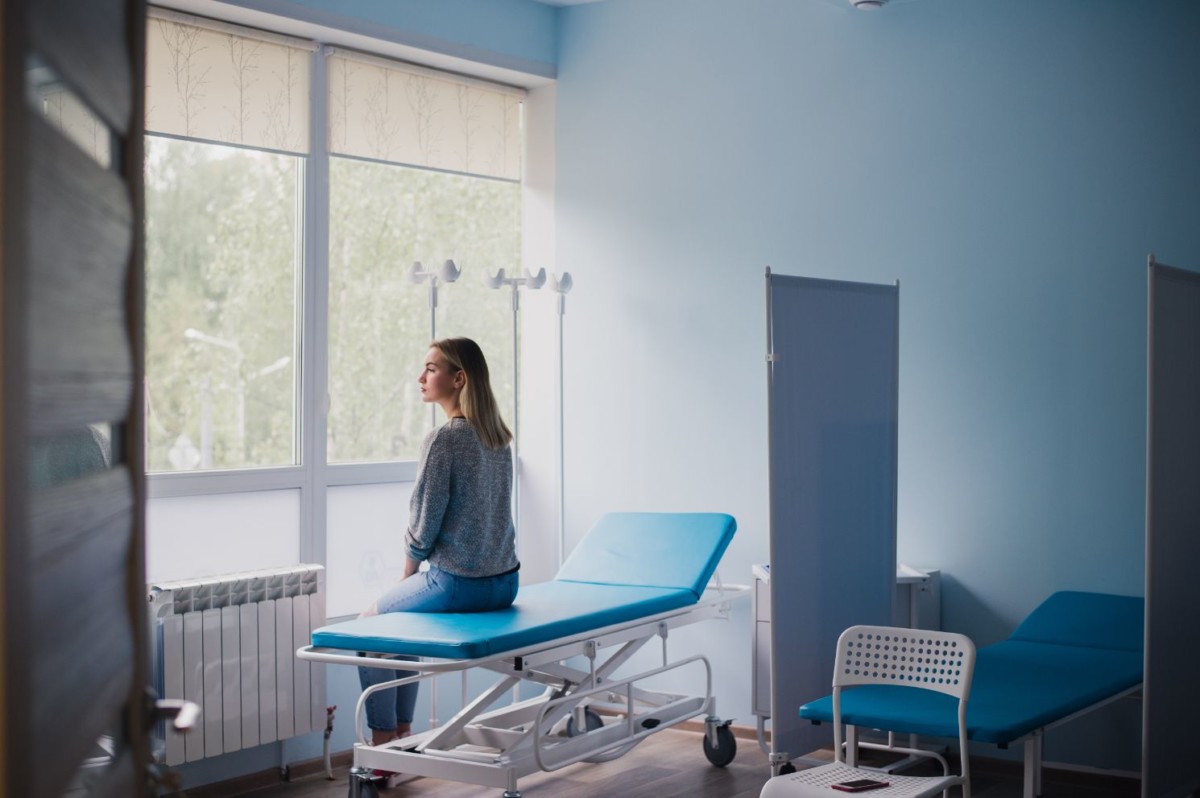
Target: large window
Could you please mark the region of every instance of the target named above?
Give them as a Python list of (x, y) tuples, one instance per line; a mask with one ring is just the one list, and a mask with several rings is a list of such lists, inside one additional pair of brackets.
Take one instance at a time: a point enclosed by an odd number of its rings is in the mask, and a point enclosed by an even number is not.
[(146, 349), (147, 467), (152, 471), (181, 471), (293, 465), (298, 463), (299, 354), (298, 291), (300, 285), (304, 152), (308, 147), (308, 92), (312, 46), (284, 38), (244, 35), (238, 28), (197, 26), (187, 17), (157, 12), (147, 27), (146, 254)]
[[(422, 405), (415, 382), (430, 336), (466, 335), (477, 340), (486, 353), (502, 409), (513, 407), (510, 304), (483, 286), (483, 272), (520, 266), (520, 96), (511, 91), (350, 52), (329, 57), (330, 162), (329, 356), (328, 460), (338, 463), (416, 458), (431, 421), (430, 410)], [(421, 261), (425, 270), (435, 270), (448, 258), (464, 271), (460, 282), (441, 288), (432, 318), (425, 289), (409, 281), (410, 264)]]
[[(422, 439), (439, 418), (419, 397), (415, 380), (431, 335), (468, 335), (485, 348), (503, 414), (512, 426), (514, 330), (509, 291), (485, 288), (484, 272), (519, 272), (521, 247), (522, 90), (155, 8), (147, 26), (146, 163), (146, 440), (150, 485), (148, 571), (152, 581), (261, 567), (267, 550), (247, 543), (271, 541), (282, 565), (321, 557), (325, 538), (336, 538), (342, 581), (378, 558), (384, 572), (393, 567), (360, 532), (363, 497), (383, 496), (388, 507), (402, 505)], [(436, 310), (429, 305), (429, 283), (413, 283), (410, 270), (415, 260), (434, 270), (450, 259), (463, 270), (458, 282), (439, 285)], [(403, 522), (389, 510), (376, 532), (389, 541)], [(357, 497), (356, 503), (338, 503), (336, 490)]]
[(296, 314), (299, 259), (297, 209), (302, 166), (297, 157), (148, 135), (146, 143), (146, 244), (147, 294), (146, 331), (147, 460), (150, 471), (161, 471), (289, 465), (297, 462), (296, 385), (298, 345)]
[(330, 166), (331, 199), (329, 285), (329, 376), (328, 461), (344, 462), (417, 458), (422, 438), (430, 427), (430, 410), (421, 403), (416, 381), (431, 334), (427, 289), (409, 281), (410, 264), (417, 260), (434, 269), (449, 257), (464, 271), (460, 282), (438, 288), (436, 335), (467, 335), (476, 339), (487, 354), (501, 408), (512, 409), (510, 303), (482, 285), (483, 270), (519, 263), (519, 185), (502, 182), (335, 157)]
[[(483, 288), (483, 272), (520, 267), (520, 92), (344, 50), (314, 58), (315, 45), (158, 11), (148, 27), (146, 204), (147, 216), (147, 460), (153, 472), (301, 465), (301, 330), (324, 337), (328, 348), (327, 398), (325, 428), (328, 463), (413, 460), (434, 417), (420, 401), (414, 380), (435, 320), (437, 335), (468, 335), (480, 341), (489, 357), (502, 407), (511, 408), (513, 392), (511, 315), (505, 298)], [(305, 171), (309, 147), (310, 69), (326, 69), (327, 108), (328, 252), (304, 253)], [(305, 326), (299, 312), (304, 275), (320, 273), (311, 259), (328, 256), (327, 324)], [(411, 282), (409, 268), (415, 260), (434, 268), (451, 258), (465, 271), (461, 282), (441, 289), (438, 309), (428, 307), (427, 288)]]

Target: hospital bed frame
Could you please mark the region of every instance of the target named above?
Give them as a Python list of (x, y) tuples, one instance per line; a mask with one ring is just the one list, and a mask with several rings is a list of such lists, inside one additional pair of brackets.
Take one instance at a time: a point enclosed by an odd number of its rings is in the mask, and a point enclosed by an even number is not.
[[(307, 661), (417, 672), (367, 688), (357, 703), (355, 717), (358, 739), (354, 747), (349, 798), (374, 798), (378, 790), (373, 770), (446, 779), (504, 790), (504, 798), (520, 798), (518, 780), (538, 771), (554, 771), (575, 763), (606, 761), (625, 754), (648, 736), (696, 717), (704, 717), (703, 749), (710, 762), (722, 767), (732, 761), (737, 748), (728, 723), (717, 717), (710, 662), (700, 653), (671, 661), (667, 653), (670, 630), (702, 621), (728, 617), (731, 602), (749, 594), (749, 585), (724, 585), (716, 578), (686, 605), (478, 657), (457, 659), (425, 655), (416, 661), (312, 645), (299, 648), (296, 656)], [(373, 747), (362, 731), (367, 697), (374, 692), (455, 672), (473, 669), (495, 673), (494, 682), (453, 716), (435, 728)], [(668, 693), (648, 688), (644, 683), (669, 673), (705, 679), (703, 694)], [(615, 672), (656, 637), (661, 642), (661, 665), (628, 676)], [(491, 710), (492, 705), (524, 681), (541, 687), (540, 695)], [(579, 575), (581, 561), (600, 561), (617, 546), (608, 545), (568, 562), (559, 576)], [(660, 514), (613, 514), (642, 530), (658, 523)], [(732, 533), (732, 527), (716, 545), (715, 558), (705, 554), (711, 566), (698, 571), (707, 582)], [(437, 615), (422, 614), (422, 623), (437, 623)]]
[[(705, 620), (728, 617), (731, 601), (749, 591), (748, 585), (717, 587), (692, 606), (558, 640), (548, 646), (530, 646), (479, 659), (411, 661), (362, 656), (308, 646), (297, 651), (299, 658), (315, 662), (415, 671), (419, 674), (371, 686), (358, 701), (355, 718), (359, 741), (354, 748), (354, 765), (361, 771), (378, 770), (441, 778), (505, 790), (504, 798), (519, 798), (518, 779), (539, 771), (553, 771), (580, 761), (603, 761), (623, 755), (648, 736), (703, 714), (705, 721), (705, 750), (711, 761), (732, 761), (734, 737), (717, 715), (710, 664), (706, 656), (694, 655), (670, 662), (667, 649), (669, 630)], [(474, 668), (491, 671), (500, 678), (440, 727), (374, 747), (362, 732), (366, 698), (371, 692)], [(704, 672), (704, 695), (663, 693), (638, 686), (647, 679), (690, 667)], [(614, 672), (654, 637), (662, 640), (662, 665), (630, 676), (614, 677)], [(523, 680), (544, 687), (541, 695), (487, 712), (491, 705)], [(572, 736), (551, 731), (569, 717)], [(588, 670), (572, 667), (567, 661), (579, 657), (587, 658)], [(355, 776), (371, 796), (367, 774), (359, 772)], [(620, 720), (603, 725), (601, 715)]]

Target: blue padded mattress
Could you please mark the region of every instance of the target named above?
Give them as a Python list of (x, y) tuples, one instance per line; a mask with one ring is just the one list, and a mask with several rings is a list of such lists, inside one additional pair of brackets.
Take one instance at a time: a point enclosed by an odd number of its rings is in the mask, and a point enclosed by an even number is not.
[[(968, 738), (997, 745), (1012, 742), (1028, 733), (1139, 685), (1143, 679), (1143, 599), (1105, 594), (1064, 591), (1051, 595), (1019, 625), (1008, 639), (979, 649), (967, 709)], [(842, 720), (856, 726), (951, 738), (958, 736), (956, 701), (952, 696), (906, 687), (887, 685), (872, 685), (842, 690)], [(809, 720), (833, 722), (831, 695), (801, 706), (799, 716)]]
[(736, 530), (732, 516), (712, 513), (612, 513), (602, 517), (574, 549), (554, 580), (521, 587), (513, 606), (501, 611), (474, 613), (390, 613), (331, 625), (313, 631), (313, 647), (449, 659), (475, 659), (556, 640), (696, 604)]
[[(1050, 723), (1135, 686), (1142, 681), (1143, 665), (1141, 653), (1007, 640), (979, 650), (967, 710), (968, 738), (994, 744), (1008, 743)], [(870, 685), (842, 691), (842, 712), (845, 723), (870, 728), (883, 728), (905, 733), (954, 738), (958, 735), (956, 699), (943, 694), (894, 685)], [(800, 707), (801, 718), (832, 722), (832, 698), (828, 696)]]
[(697, 597), (687, 589), (595, 584), (563, 581), (552, 581), (522, 587), (513, 606), (504, 610), (476, 613), (392, 613), (353, 620), (317, 629), (312, 633), (312, 644), (317, 647), (452, 659), (476, 659), (695, 604)]

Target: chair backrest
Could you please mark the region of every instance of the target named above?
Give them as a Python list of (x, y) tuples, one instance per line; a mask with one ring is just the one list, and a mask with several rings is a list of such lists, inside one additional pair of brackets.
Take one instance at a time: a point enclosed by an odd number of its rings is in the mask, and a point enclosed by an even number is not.
[(975, 646), (968, 637), (956, 633), (902, 628), (859, 625), (845, 630), (838, 639), (833, 685), (836, 692), (839, 687), (872, 684), (889, 684), (922, 688), (952, 695), (962, 699), (969, 693), (975, 658)]
[(841, 691), (844, 687), (883, 684), (931, 690), (958, 698), (957, 718), (961, 776), (957, 777), (963, 788), (963, 795), (969, 796), (969, 766), (966, 711), (976, 657), (976, 649), (972, 640), (964, 635), (946, 632), (891, 627), (859, 625), (848, 628), (840, 635), (837, 646), (833, 684), (833, 700), (835, 760), (845, 762), (845, 753), (842, 743)]

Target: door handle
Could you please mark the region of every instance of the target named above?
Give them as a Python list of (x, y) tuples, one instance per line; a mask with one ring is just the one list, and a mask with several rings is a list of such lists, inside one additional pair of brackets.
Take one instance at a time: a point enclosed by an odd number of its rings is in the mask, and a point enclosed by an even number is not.
[(184, 733), (194, 728), (201, 714), (200, 706), (194, 702), (182, 699), (156, 699), (153, 704), (152, 717), (153, 721), (169, 721), (176, 732)]

